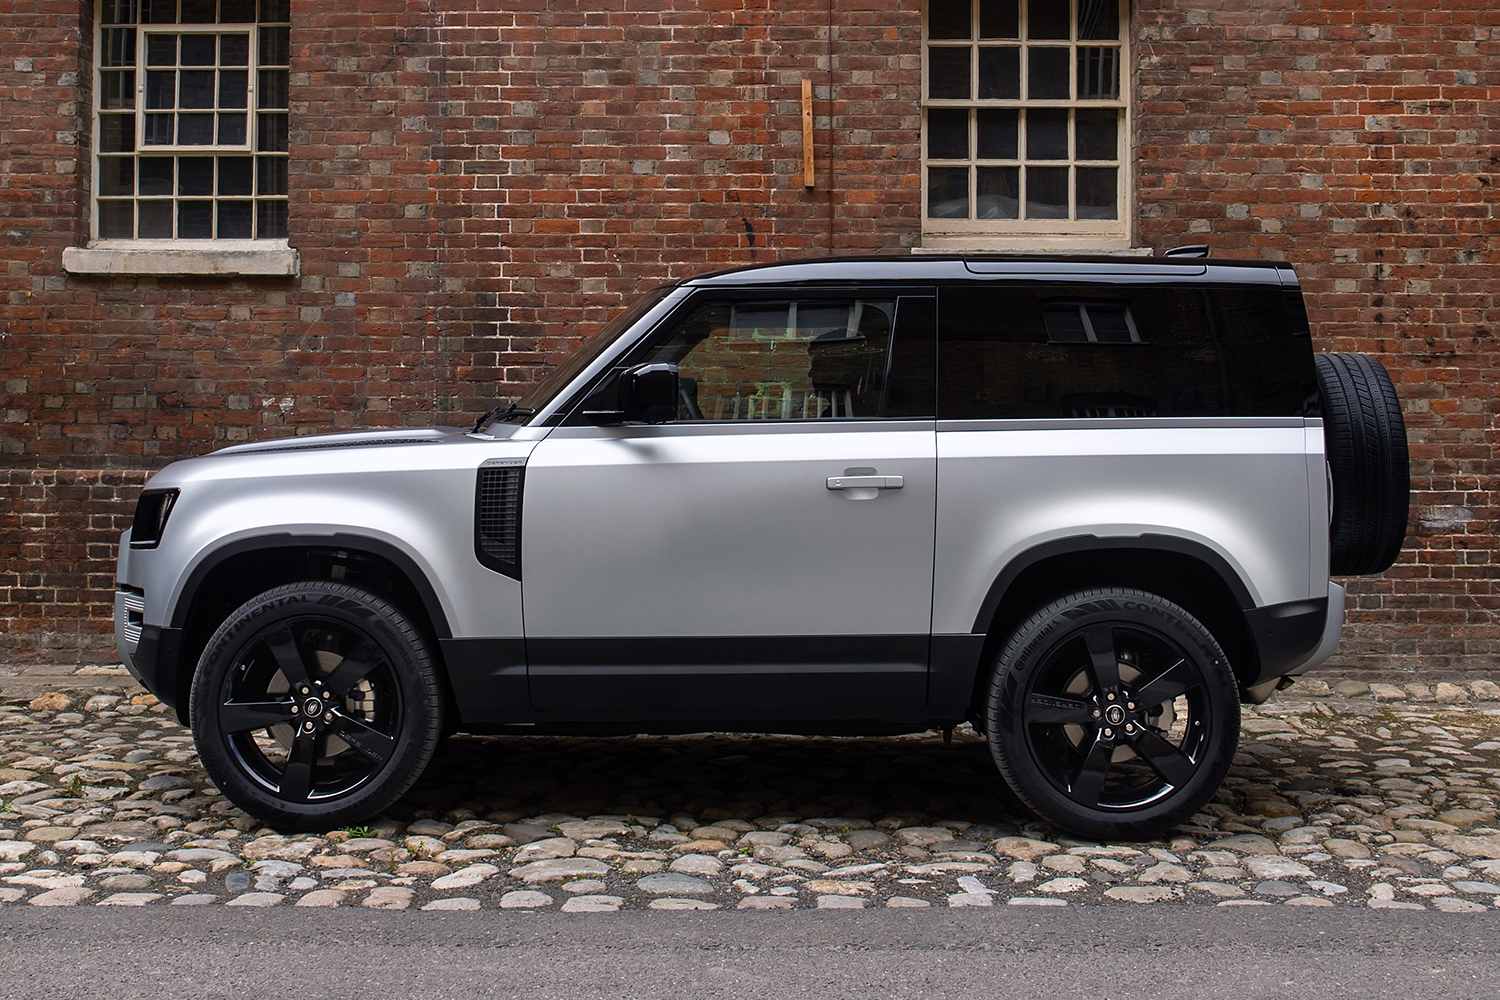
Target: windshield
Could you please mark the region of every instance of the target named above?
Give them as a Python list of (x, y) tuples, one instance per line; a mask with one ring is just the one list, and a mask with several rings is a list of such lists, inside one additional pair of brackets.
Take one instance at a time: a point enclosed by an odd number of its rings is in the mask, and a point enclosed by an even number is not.
[(612, 319), (604, 327), (581, 344), (579, 348), (559, 365), (551, 370), (531, 389), (515, 402), (517, 410), (539, 411), (544, 407), (626, 330), (670, 292), (674, 286), (669, 285), (654, 289), (644, 295), (629, 308)]

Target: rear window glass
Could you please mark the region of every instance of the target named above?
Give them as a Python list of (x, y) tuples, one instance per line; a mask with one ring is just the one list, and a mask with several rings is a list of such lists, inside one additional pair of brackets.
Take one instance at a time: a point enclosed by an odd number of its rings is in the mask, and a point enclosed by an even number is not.
[(940, 294), (939, 415), (941, 419), (1084, 418), (1301, 415), (1303, 392), (1280, 289), (1255, 286), (1097, 286), (995, 283), (944, 288)]

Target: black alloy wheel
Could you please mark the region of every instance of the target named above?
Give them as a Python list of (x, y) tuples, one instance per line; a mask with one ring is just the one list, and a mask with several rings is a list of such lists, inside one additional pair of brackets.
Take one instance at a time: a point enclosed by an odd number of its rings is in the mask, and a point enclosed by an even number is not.
[(1238, 738), (1239, 710), (1237, 686), (1223, 653), (1210, 633), (1187, 611), (1156, 595), (1124, 588), (1103, 588), (1069, 595), (1035, 612), (1012, 636), (1001, 655), (991, 682), (987, 719), (991, 749), (1000, 770), (1017, 795), (1038, 814), (1075, 833), (1098, 838), (1144, 838), (1156, 836), (1195, 812), (1216, 792), (1230, 764)]
[(208, 643), (194, 679), (190, 716), (201, 759), (213, 780), (236, 805), (278, 827), (288, 829), (326, 829), (369, 818), (389, 806), (412, 785), (433, 753), (443, 719), (433, 662), (419, 633), (396, 609), (378, 597), (339, 583), (309, 582), (280, 587), (254, 598), (231, 615)]

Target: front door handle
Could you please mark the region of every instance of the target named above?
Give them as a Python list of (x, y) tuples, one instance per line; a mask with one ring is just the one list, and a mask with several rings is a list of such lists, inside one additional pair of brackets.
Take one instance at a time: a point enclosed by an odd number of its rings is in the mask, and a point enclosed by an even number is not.
[(827, 477), (826, 488), (831, 491), (862, 489), (900, 489), (904, 487), (904, 477), (897, 475), (858, 475), (854, 476)]

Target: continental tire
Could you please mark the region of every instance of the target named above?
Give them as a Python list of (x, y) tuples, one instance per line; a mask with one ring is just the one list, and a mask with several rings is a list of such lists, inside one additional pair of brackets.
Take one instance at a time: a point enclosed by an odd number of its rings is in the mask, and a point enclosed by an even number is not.
[(995, 665), (988, 694), (987, 735), (997, 768), (1020, 799), (1041, 817), (1082, 836), (1104, 840), (1153, 838), (1195, 813), (1216, 793), (1228, 770), (1239, 738), (1239, 700), (1233, 674), (1215, 638), (1188, 611), (1156, 595), (1128, 588), (1098, 588), (1067, 595), (1034, 612), (1008, 639)]
[(385, 810), (412, 786), (433, 755), (443, 724), (442, 701), (434, 662), (419, 631), (396, 608), (376, 596), (342, 583), (315, 581), (280, 586), (255, 597), (231, 614), (207, 643), (192, 684), (190, 720), (199, 755), (210, 777), (231, 801), (249, 813), (282, 830), (327, 830), (363, 821)]
[(1368, 575), (1388, 569), (1398, 556), (1405, 537), (1409, 511), (1409, 467), (1405, 428), (1399, 399), (1384, 366), (1371, 357), (1355, 354), (1317, 355), (1316, 368), (1322, 404), (1327, 462), (1334, 491), (1330, 529), (1330, 574), (1335, 575)]

